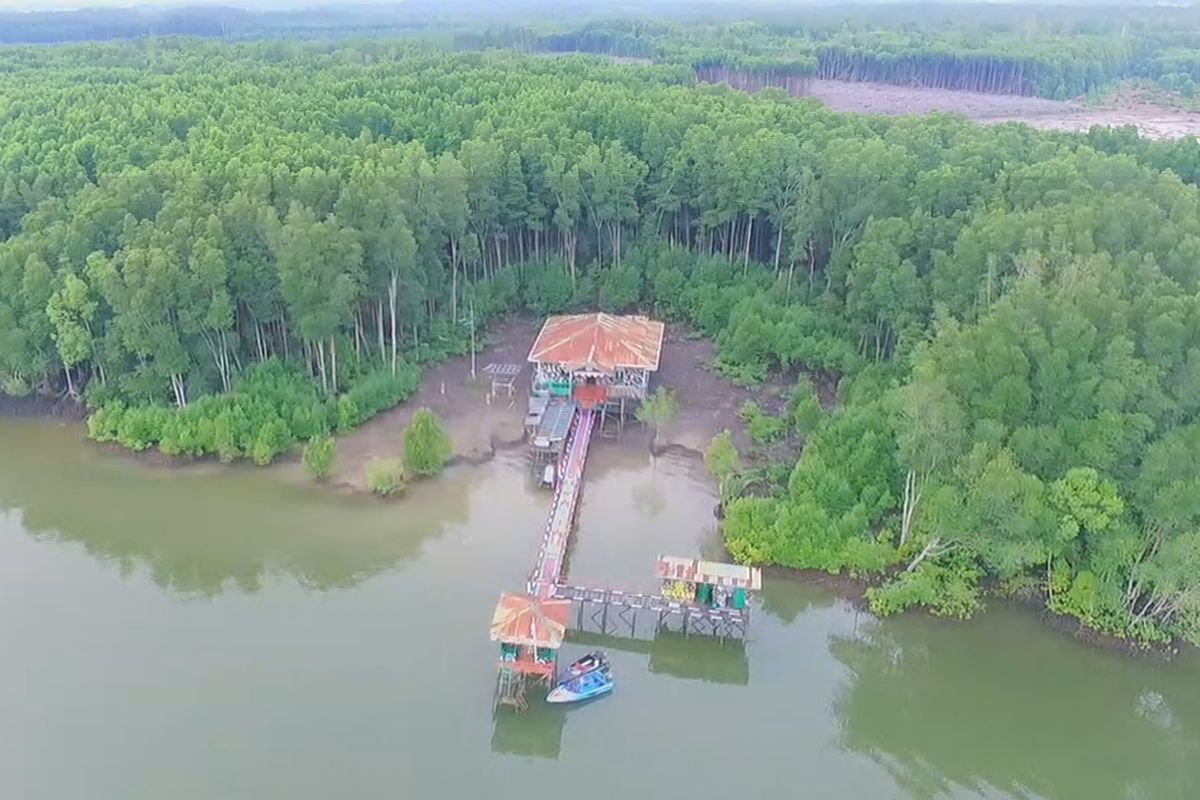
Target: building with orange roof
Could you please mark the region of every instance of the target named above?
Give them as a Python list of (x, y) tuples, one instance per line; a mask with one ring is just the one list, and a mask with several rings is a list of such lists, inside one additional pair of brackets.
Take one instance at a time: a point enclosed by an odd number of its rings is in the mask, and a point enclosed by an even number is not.
[(551, 316), (545, 322), (529, 353), (528, 361), (534, 365), (532, 391), (535, 396), (572, 397), (586, 408), (614, 401), (644, 400), (648, 393), (651, 375), (659, 369), (664, 335), (664, 323), (641, 316), (620, 316), (603, 313)]
[(500, 654), (496, 702), (523, 708), (525, 704), (525, 686), (527, 678), (539, 681), (548, 686), (554, 682), (557, 672), (557, 655), (565, 637), (571, 605), (569, 600), (541, 598), (526, 594), (502, 593), (495, 608), (490, 629), (490, 639), (500, 644)]

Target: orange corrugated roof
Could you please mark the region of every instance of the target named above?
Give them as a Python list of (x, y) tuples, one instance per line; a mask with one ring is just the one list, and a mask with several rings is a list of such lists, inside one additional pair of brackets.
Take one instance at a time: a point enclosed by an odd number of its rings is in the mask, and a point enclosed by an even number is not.
[(490, 637), (492, 641), (528, 646), (558, 648), (562, 644), (568, 622), (571, 603), (567, 600), (540, 600), (529, 595), (504, 593), (500, 595), (491, 624)]
[(640, 316), (616, 316), (603, 313), (549, 317), (546, 321), (529, 354), (529, 362), (560, 364), (573, 370), (590, 368), (608, 372), (621, 368), (657, 370), (660, 360), (664, 330), (663, 323)]

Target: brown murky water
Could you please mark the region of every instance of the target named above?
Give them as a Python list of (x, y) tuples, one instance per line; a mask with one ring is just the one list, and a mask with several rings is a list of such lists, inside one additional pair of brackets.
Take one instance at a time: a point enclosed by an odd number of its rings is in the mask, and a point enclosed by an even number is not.
[[(968, 624), (942, 624), (915, 616), (879, 623), (818, 588), (786, 580), (767, 581), (745, 647), (671, 637), (651, 642), (585, 639), (571, 649), (602, 644), (613, 657), (619, 687), (612, 698), (569, 711), (536, 706), (522, 716), (490, 713), (494, 653), (485, 628), (498, 591), (520, 587), (532, 557), (549, 498), (527, 484), (519, 450), (483, 466), (458, 468), (389, 505), (318, 489), (290, 470), (198, 468), (167, 472), (103, 453), (83, 442), (77, 427), (0, 420), (0, 779), (0, 797), (42, 799), (424, 797), (524, 798), (543, 793), (632, 798), (780, 794), (817, 798), (1057, 798), (1173, 800), (1200, 796), (1200, 664), (1187, 660), (1168, 665), (1090, 650), (1042, 626), (1029, 614), (1001, 607)], [(677, 455), (652, 459), (604, 441), (593, 452), (571, 577), (649, 589), (655, 554), (708, 552), (717, 546), (713, 490), (697, 462)]]

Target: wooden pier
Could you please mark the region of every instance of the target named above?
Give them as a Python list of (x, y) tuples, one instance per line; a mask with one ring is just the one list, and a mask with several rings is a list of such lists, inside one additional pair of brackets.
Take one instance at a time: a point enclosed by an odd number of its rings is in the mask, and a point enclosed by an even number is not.
[(527, 586), (528, 593), (534, 597), (553, 598), (556, 587), (564, 576), (564, 565), (582, 491), (584, 469), (595, 420), (592, 409), (583, 409), (577, 415), (562, 458), (549, 519), (544, 530), (535, 565), (530, 574)]
[[(535, 468), (552, 477), (554, 492), (550, 511), (524, 595), (502, 595), (493, 619), (492, 639), (502, 644), (495, 702), (524, 709), (526, 680), (552, 682), (557, 672), (557, 652), (575, 610), (573, 627), (577, 632), (619, 637), (654, 639), (662, 632), (740, 641), (746, 638), (750, 624), (746, 593), (762, 588), (758, 569), (660, 555), (656, 569), (661, 593), (628, 592), (618, 589), (567, 584), (566, 563), (582, 494), (586, 461), (595, 430), (604, 436), (608, 416), (616, 417), (617, 435), (623, 426), (627, 399), (644, 400), (650, 373), (658, 368), (663, 326), (640, 318), (591, 317), (551, 318), (544, 327), (528, 358), (536, 366), (526, 427), (531, 437), (531, 458)], [(508, 379), (510, 370), (497, 370), (492, 379)], [(599, 363), (615, 354), (627, 361)]]
[(555, 588), (554, 599), (571, 600), (576, 610), (574, 630), (605, 635), (622, 635), (638, 639), (639, 631), (644, 630), (638, 623), (640, 616), (649, 615), (654, 622), (654, 631), (670, 631), (690, 635), (712, 636), (721, 639), (744, 639), (749, 629), (749, 611), (730, 608), (713, 608), (699, 604), (674, 601), (657, 594), (626, 592), (618, 589), (561, 585)]

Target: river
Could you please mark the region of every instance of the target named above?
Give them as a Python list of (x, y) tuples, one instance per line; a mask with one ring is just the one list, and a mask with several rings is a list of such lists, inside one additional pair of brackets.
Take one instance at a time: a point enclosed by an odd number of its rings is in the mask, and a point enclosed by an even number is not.
[[(548, 495), (526, 485), (521, 452), (504, 452), (485, 465), (456, 467), (389, 504), (311, 486), (297, 468), (155, 468), (89, 446), (76, 425), (0, 419), (0, 797), (27, 800), (481, 797), (672, 798), (762, 795), (856, 800), (933, 799), (1169, 800), (1200, 797), (1200, 665), (1191, 656), (1168, 664), (1090, 649), (1042, 625), (1031, 613), (999, 605), (965, 625), (913, 616), (878, 622), (822, 588), (780, 578), (766, 581), (745, 647), (673, 636), (650, 642), (607, 641), (619, 687), (613, 697), (569, 711), (536, 705), (524, 714), (491, 714), (495, 651), (486, 629), (498, 592), (521, 587), (548, 509)], [(570, 577), (649, 590), (656, 553), (712, 553), (717, 547), (713, 489), (696, 460), (674, 455), (654, 459), (604, 441), (593, 450)]]

